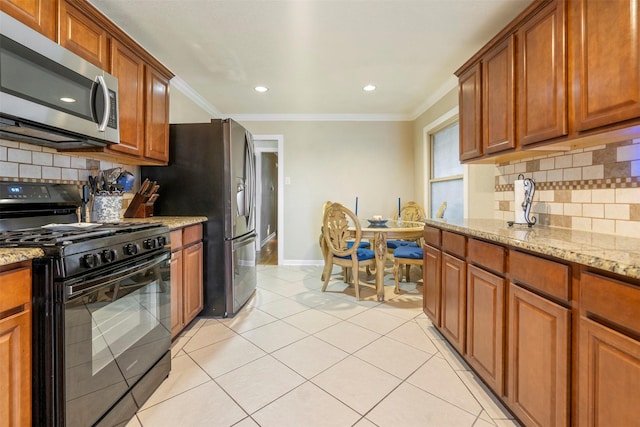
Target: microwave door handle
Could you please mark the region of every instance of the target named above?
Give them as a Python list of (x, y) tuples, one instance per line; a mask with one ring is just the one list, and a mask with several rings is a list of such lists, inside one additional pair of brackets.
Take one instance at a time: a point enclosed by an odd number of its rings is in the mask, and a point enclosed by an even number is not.
[(110, 107), (109, 94), (107, 86), (103, 76), (99, 75), (98, 74), (97, 79), (98, 83), (103, 92), (104, 104), (104, 113), (102, 119), (98, 125), (98, 131), (105, 132), (107, 127), (108, 121), (110, 114)]

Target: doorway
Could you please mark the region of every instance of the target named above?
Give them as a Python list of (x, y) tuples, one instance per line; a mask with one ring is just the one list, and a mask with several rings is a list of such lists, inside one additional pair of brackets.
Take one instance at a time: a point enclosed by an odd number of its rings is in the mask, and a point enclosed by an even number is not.
[(282, 136), (266, 135), (254, 135), (256, 163), (256, 174), (259, 178), (256, 197), (256, 228), (258, 236), (258, 242), (257, 265), (276, 265), (280, 264), (278, 255), (282, 253), (283, 232), (282, 234), (282, 190), (281, 186), (282, 180)]

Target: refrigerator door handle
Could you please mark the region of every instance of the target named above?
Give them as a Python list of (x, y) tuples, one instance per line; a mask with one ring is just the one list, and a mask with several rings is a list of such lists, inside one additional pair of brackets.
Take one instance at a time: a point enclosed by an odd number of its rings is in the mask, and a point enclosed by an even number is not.
[(249, 243), (250, 243), (256, 239), (257, 235), (255, 231), (252, 232), (247, 234), (243, 236), (235, 238), (231, 240), (233, 244), (233, 250), (234, 250), (239, 247), (241, 247)]
[(255, 201), (256, 192), (255, 159), (251, 134), (246, 130), (245, 137), (247, 162), (249, 166), (248, 173), (246, 177), (247, 181), (246, 184), (248, 188), (246, 192), (247, 220), (247, 224), (250, 229), (252, 224), (255, 229), (255, 209), (256, 199)]

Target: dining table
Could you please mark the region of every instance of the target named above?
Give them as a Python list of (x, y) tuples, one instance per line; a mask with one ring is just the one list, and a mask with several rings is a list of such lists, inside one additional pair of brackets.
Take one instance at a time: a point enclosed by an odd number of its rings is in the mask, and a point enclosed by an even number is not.
[[(402, 240), (409, 239), (417, 239), (423, 236), (424, 228), (425, 223), (414, 221), (390, 220), (376, 221), (363, 219), (359, 219), (362, 234), (362, 238), (370, 241), (375, 254), (376, 262), (375, 283), (378, 302), (384, 301), (384, 270), (388, 252), (387, 247), (387, 240), (392, 239)], [(355, 226), (350, 229), (355, 233)]]

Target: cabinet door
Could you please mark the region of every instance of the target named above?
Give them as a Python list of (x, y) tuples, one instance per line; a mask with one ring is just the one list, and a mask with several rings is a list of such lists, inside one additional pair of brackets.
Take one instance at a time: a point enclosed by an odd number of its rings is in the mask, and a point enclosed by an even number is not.
[(31, 341), (32, 337), (31, 308), (31, 268), (25, 267), (0, 273), (0, 282), (2, 286), (2, 293), (0, 299), (0, 362), (0, 415), (0, 425), (14, 427), (31, 425), (31, 392), (32, 352)]
[(504, 391), (503, 377), (504, 359), (504, 279), (470, 264), (468, 268), (467, 281), (467, 339), (466, 344), (467, 360), (476, 371), (497, 394), (502, 396)]
[(33, 29), (39, 32), (52, 40), (56, 41), (56, 5), (55, 1), (49, 0), (0, 0), (0, 10), (6, 13)]
[(65, 0), (60, 1), (60, 27), (58, 43), (95, 65), (104, 70), (108, 70), (109, 63), (108, 52), (108, 36), (107, 31), (96, 22), (70, 4)]
[(120, 42), (112, 40), (112, 65), (111, 70), (113, 75), (118, 78), (120, 143), (108, 147), (111, 150), (139, 157), (143, 154), (144, 136), (144, 121), (145, 117), (144, 110), (144, 102), (145, 90), (144, 86), (145, 66), (141, 58), (130, 49)]
[(566, 426), (569, 422), (569, 351), (570, 311), (563, 307), (511, 283), (509, 287), (508, 339), (507, 401), (512, 410), (526, 425), (537, 426)]
[(577, 426), (625, 426), (638, 425), (638, 409), (640, 405), (640, 395), (637, 388), (640, 383), (640, 342), (590, 320), (582, 316), (579, 326), (580, 336), (579, 340), (578, 419)]
[(441, 290), (441, 251), (428, 245), (424, 245), (423, 289), (423, 310), (435, 326), (440, 326)]
[(203, 245), (201, 242), (183, 250), (184, 261), (183, 282), (183, 295), (184, 321), (185, 325), (192, 321), (203, 308)]
[(0, 353), (3, 362), (0, 366), (0, 407), (8, 411), (3, 417), (3, 425), (19, 427), (31, 425), (31, 311), (23, 311), (23, 312), (0, 321)]
[(479, 157), (483, 154), (482, 147), (482, 93), (481, 64), (477, 63), (459, 76), (459, 117), (460, 139), (459, 143), (460, 149), (460, 160), (466, 160)]
[(483, 100), (482, 117), (484, 130), (483, 141), (484, 152), (488, 154), (515, 148), (514, 117), (514, 41), (512, 35), (487, 52), (483, 59), (482, 77), (483, 81)]
[(551, 4), (525, 22), (516, 35), (518, 43), (517, 55), (518, 117), (518, 140), (521, 145), (525, 145), (567, 135), (566, 72), (565, 58), (566, 54), (564, 14), (565, 2), (559, 1)]
[(569, 39), (572, 43), (573, 50), (571, 57), (573, 61), (573, 118), (576, 131), (582, 131), (640, 117), (640, 0), (600, 1), (578, 0), (570, 2)]
[(170, 269), (171, 285), (171, 335), (173, 339), (184, 327), (183, 304), (183, 254), (181, 249), (171, 253)]
[(440, 329), (443, 334), (462, 355), (465, 351), (466, 317), (466, 266), (465, 262), (448, 254), (442, 254), (442, 274), (441, 293), (442, 291), (441, 322)]
[(146, 99), (145, 147), (145, 157), (166, 162), (168, 161), (169, 134), (169, 80), (152, 67), (147, 66), (146, 77), (146, 88), (147, 92)]

